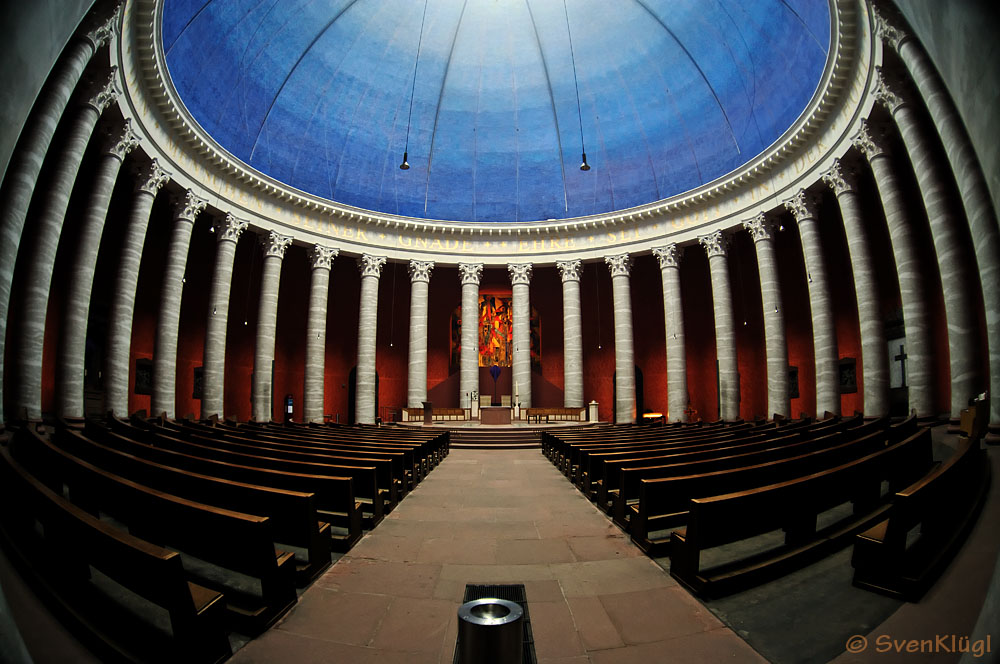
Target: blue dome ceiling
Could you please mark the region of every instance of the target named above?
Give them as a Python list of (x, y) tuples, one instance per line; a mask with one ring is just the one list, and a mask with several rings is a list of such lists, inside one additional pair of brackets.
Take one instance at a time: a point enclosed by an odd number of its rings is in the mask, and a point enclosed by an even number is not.
[[(427, 0), (396, 0), (165, 0), (162, 17), (163, 49), (174, 86), (191, 115), (223, 148), (255, 169), (298, 189), (352, 206), (413, 217), (484, 222), (559, 219), (624, 209), (682, 193), (733, 171), (765, 150), (794, 123), (816, 91), (830, 48), (829, 0)], [(592, 170), (580, 171), (581, 138)], [(405, 147), (411, 169), (399, 170)]]

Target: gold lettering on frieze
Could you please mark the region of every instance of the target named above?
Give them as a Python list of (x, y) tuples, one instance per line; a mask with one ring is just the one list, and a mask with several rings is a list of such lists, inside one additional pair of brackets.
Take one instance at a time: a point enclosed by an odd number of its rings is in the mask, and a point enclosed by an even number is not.
[(397, 238), (397, 243), (399, 247), (409, 248), (413, 246), (413, 238), (409, 236), (399, 235)]
[(428, 237), (419, 237), (415, 239), (416, 248), (421, 249), (429, 249), (430, 244)]

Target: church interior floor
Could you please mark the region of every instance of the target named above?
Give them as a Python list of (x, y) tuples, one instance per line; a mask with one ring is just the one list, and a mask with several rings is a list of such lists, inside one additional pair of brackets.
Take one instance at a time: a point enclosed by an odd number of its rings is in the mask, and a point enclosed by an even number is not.
[[(451, 663), (457, 634), (457, 612), (467, 583), (524, 583), (539, 663), (772, 662), (777, 664), (893, 662), (958, 662), (956, 653), (920, 654), (872, 652), (876, 637), (929, 639), (939, 634), (972, 635), (1000, 550), (1000, 453), (990, 449), (994, 480), (984, 510), (961, 551), (922, 601), (911, 605), (851, 587), (850, 547), (781, 579), (727, 598), (703, 603), (677, 585), (668, 573), (669, 559), (650, 560), (536, 450), (456, 449), (380, 524), (301, 595), (299, 603), (275, 627), (237, 650), (232, 662), (363, 662)], [(0, 554), (0, 584), (34, 661), (96, 661), (37, 603)], [(870, 649), (855, 656), (843, 652), (847, 638), (857, 633), (868, 637)], [(948, 438), (935, 431), (936, 456), (947, 455)], [(1000, 649), (1000, 631), (992, 627), (993, 658)]]

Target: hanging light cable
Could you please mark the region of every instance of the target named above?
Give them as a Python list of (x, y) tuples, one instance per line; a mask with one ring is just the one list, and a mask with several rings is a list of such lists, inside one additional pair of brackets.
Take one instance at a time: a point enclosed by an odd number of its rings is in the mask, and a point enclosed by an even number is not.
[(422, 42), (422, 36), (427, 9), (427, 0), (425, 0), (418, 42), (418, 46), (415, 58), (411, 88), (406, 136), (404, 147), (403, 162), (398, 166), (402, 170), (408, 170), (410, 167), (408, 163), (408, 140), (412, 115), (413, 101), (417, 71)]
[(576, 94), (576, 99), (578, 111), (578, 117), (581, 141), (582, 158), (582, 162), (580, 166), (580, 171), (590, 171), (590, 167), (587, 161), (582, 123), (582, 115), (579, 89), (572, 36), (568, 14), (568, 8), (566, 0), (563, 0), (564, 4), (564, 11), (569, 39)]

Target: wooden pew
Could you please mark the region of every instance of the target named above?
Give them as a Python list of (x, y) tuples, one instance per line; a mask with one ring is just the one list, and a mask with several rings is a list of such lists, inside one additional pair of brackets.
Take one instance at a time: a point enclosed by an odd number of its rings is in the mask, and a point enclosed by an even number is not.
[(336, 540), (339, 550), (345, 551), (360, 538), (360, 520), (354, 533), (334, 534), (330, 524), (318, 519), (315, 494), (264, 487), (192, 472), (149, 461), (91, 440), (78, 431), (57, 430), (52, 442), (75, 456), (103, 469), (152, 488), (192, 500), (228, 509), (270, 517), (277, 543), (305, 549), (306, 559), (296, 561), (296, 583), (301, 587), (309, 583), (331, 565), (331, 544)]
[(779, 460), (726, 470), (697, 474), (639, 480), (639, 502), (628, 506), (629, 519), (628, 526), (633, 543), (654, 557), (670, 540), (665, 537), (655, 537), (651, 533), (682, 523), (687, 517), (690, 498), (718, 495), (732, 491), (749, 490), (847, 463), (890, 445), (896, 444), (915, 427), (915, 420), (910, 419), (904, 427), (891, 427), (888, 432), (876, 431), (832, 446)]
[[(719, 597), (777, 577), (844, 546), (854, 534), (883, 518), (889, 507), (880, 495), (883, 481), (892, 486), (905, 486), (925, 473), (932, 463), (930, 430), (922, 429), (902, 442), (875, 451), (861, 458), (804, 476), (744, 491), (690, 500), (687, 528), (673, 531), (670, 542), (670, 573), (683, 585), (701, 597)], [(701, 555), (704, 550), (743, 540), (780, 529), (785, 531), (784, 543), (774, 548), (708, 569), (701, 569)], [(848, 502), (854, 503), (851, 514), (817, 530), (817, 515)]]
[[(292, 553), (276, 550), (269, 518), (223, 509), (188, 500), (144, 486), (98, 468), (53, 445), (28, 429), (21, 429), (12, 443), (10, 456), (57, 493), (65, 486), (73, 503), (94, 516), (109, 515), (126, 526), (130, 533), (152, 543), (173, 548), (226, 571), (222, 576), (211, 570), (195, 570), (186, 563), (188, 573), (198, 576), (200, 584), (225, 591), (227, 611), (234, 627), (241, 632), (256, 635), (267, 629), (297, 602), (294, 580), (294, 557)], [(220, 578), (232, 576), (232, 572), (246, 576), (259, 585), (260, 593), (241, 591)]]
[[(113, 426), (154, 446), (181, 452), (204, 459), (217, 461), (247, 467), (308, 475), (352, 478), (355, 498), (363, 503), (364, 518), (371, 527), (382, 521), (386, 496), (380, 491), (375, 466), (347, 466), (339, 464), (299, 461), (277, 458), (263, 454), (254, 454), (251, 450), (240, 452), (219, 448), (213, 445), (197, 443), (161, 434), (154, 431), (143, 431), (116, 420), (111, 420)], [(88, 421), (86, 432), (100, 428)]]
[[(990, 482), (990, 466), (984, 450), (963, 435), (959, 448), (949, 459), (922, 478), (894, 495), (888, 517), (855, 537), (852, 561), (854, 569), (853, 585), (893, 597), (915, 602), (921, 598), (948, 564), (974, 524), (985, 500)], [(918, 528), (919, 536), (910, 543), (908, 535)]]
[(324, 521), (346, 529), (352, 543), (361, 535), (361, 504), (354, 495), (352, 478), (295, 473), (206, 459), (195, 455), (151, 445), (112, 432), (100, 426), (88, 427), (85, 433), (88, 437), (116, 449), (146, 460), (187, 471), (218, 478), (224, 478), (248, 484), (314, 494), (318, 517)]
[[(5, 507), (0, 512), (0, 522), (13, 562), (34, 581), (33, 586), (49, 604), (105, 660), (168, 662), (187, 661), (209, 664), (225, 661), (232, 653), (223, 624), (225, 600), (222, 594), (188, 581), (179, 554), (148, 543), (95, 518), (56, 494), (10, 457), (8, 450), (0, 447), (0, 493)], [(146, 622), (143, 615), (123, 609), (111, 596), (119, 591), (96, 581), (90, 571), (92, 567), (151, 606), (159, 607), (170, 616), (166, 635), (158, 625)]]

